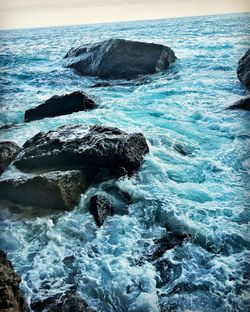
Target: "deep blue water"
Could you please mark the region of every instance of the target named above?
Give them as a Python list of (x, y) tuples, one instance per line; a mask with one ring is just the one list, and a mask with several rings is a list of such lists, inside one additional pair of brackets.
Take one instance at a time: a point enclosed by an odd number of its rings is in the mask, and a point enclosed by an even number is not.
[[(103, 124), (118, 127), (128, 132), (141, 131), (146, 137), (151, 150), (140, 172), (132, 178), (121, 178), (116, 182), (119, 187), (134, 197), (134, 202), (127, 209), (121, 209), (98, 230), (86, 207), (87, 199), (97, 191), (93, 187), (83, 196), (80, 204), (74, 211), (42, 216), (31, 216), (28, 211), (22, 214), (10, 212), (7, 207), (0, 210), (0, 249), (6, 250), (16, 269), (22, 276), (22, 287), (28, 301), (45, 298), (68, 288), (73, 281), (80, 295), (98, 311), (117, 312), (127, 311), (146, 312), (167, 311), (228, 312), (249, 310), (249, 221), (250, 217), (248, 200), (249, 192), (249, 112), (223, 110), (248, 92), (237, 80), (236, 71), (238, 61), (248, 48), (250, 31), (250, 14), (195, 17), (139, 22), (4, 31), (0, 32), (1, 49), (0, 56), (1, 68), (0, 123), (18, 123), (16, 127), (1, 132), (1, 138), (14, 140), (21, 145), (38, 131), (52, 129), (67, 123), (92, 124)], [(112, 87), (93, 89), (89, 87), (94, 83), (99, 82), (97, 78), (80, 77), (72, 71), (62, 67), (62, 59), (68, 50), (83, 43), (100, 41), (109, 38), (121, 38), (165, 44), (174, 49), (178, 60), (165, 72), (131, 81), (114, 81)], [(25, 110), (39, 104), (53, 95), (74, 91), (83, 89), (101, 105), (101, 109), (27, 123), (22, 123)], [(190, 235), (190, 239), (182, 245), (166, 252), (159, 263), (145, 262), (139, 265), (137, 260), (154, 246), (154, 239), (159, 238), (165, 233), (165, 226), (174, 231), (184, 231)], [(62, 258), (75, 255), (73, 276)], [(185, 157), (174, 149), (175, 144), (180, 144), (191, 153)], [(2, 178), (18, 175), (18, 171), (11, 166)], [(159, 268), (168, 263), (165, 276), (160, 277)], [(104, 192), (105, 184), (98, 188)]]

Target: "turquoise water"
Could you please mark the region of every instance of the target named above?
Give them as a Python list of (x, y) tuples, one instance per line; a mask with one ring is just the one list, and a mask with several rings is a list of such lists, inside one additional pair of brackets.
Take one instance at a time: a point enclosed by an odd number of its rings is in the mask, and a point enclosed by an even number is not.
[[(249, 116), (248, 112), (223, 110), (247, 92), (237, 79), (236, 70), (238, 61), (248, 48), (250, 31), (250, 14), (169, 19), (152, 21), (36, 29), (1, 31), (1, 72), (0, 117), (1, 123), (17, 123), (16, 127), (1, 131), (1, 138), (15, 140), (19, 145), (41, 130), (46, 131), (67, 123), (92, 124), (103, 124), (118, 127), (128, 132), (143, 131), (151, 150), (140, 172), (131, 179), (122, 178), (115, 182), (110, 181), (91, 189), (82, 196), (80, 205), (73, 211), (34, 216), (28, 211), (21, 213), (9, 211), (7, 206), (0, 210), (0, 249), (6, 250), (15, 268), (22, 275), (22, 287), (28, 301), (41, 300), (56, 293), (65, 291), (74, 283), (79, 294), (98, 311), (113, 312), (146, 312), (167, 311), (228, 312), (249, 310), (249, 210)], [(94, 89), (89, 86), (100, 81), (95, 78), (80, 77), (72, 71), (62, 67), (63, 57), (69, 49), (83, 43), (99, 41), (109, 38), (121, 38), (165, 44), (174, 50), (178, 60), (165, 72), (131, 81), (113, 81), (111, 87)], [(84, 89), (101, 107), (96, 110), (22, 124), (25, 110), (39, 104), (51, 96)], [(89, 197), (98, 190), (105, 193), (113, 182), (135, 199), (130, 206), (119, 204), (120, 210), (98, 230), (86, 206)], [(168, 230), (187, 232), (190, 238), (182, 245), (168, 251), (157, 262), (140, 261), (154, 246), (154, 240), (163, 236), (166, 231), (165, 226)], [(20, 174), (15, 168), (11, 167), (1, 178)], [(181, 145), (189, 154), (183, 157), (176, 149), (176, 145)], [(74, 262), (69, 266), (63, 259), (74, 255)], [(114, 202), (118, 203), (118, 199), (109, 195)]]

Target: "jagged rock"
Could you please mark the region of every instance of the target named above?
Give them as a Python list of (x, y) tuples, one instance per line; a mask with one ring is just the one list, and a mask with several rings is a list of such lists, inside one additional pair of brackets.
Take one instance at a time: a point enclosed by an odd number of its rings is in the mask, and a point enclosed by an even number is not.
[(108, 216), (112, 216), (113, 214), (113, 208), (110, 201), (105, 196), (98, 194), (98, 195), (91, 196), (89, 209), (92, 215), (93, 215), (97, 225), (99, 227), (103, 225)]
[(93, 44), (86, 44), (79, 47), (71, 49), (65, 56), (66, 62), (64, 67), (72, 68), (82, 75), (99, 76), (100, 78), (115, 79), (131, 79), (135, 78), (139, 75), (150, 74), (166, 70), (170, 64), (176, 60), (176, 57), (174, 53), (169, 47), (158, 44), (133, 41), (121, 39), (112, 39)]
[(248, 50), (245, 54), (239, 61), (238, 67), (237, 70), (237, 74), (238, 78), (241, 82), (242, 83), (246, 86), (246, 88), (250, 89), (250, 49), (248, 49)]
[(53, 117), (63, 115), (72, 114), (70, 113), (93, 109), (98, 107), (96, 103), (91, 99), (83, 92), (79, 91), (74, 92), (69, 94), (62, 95), (60, 96), (56, 95), (47, 100), (42, 104), (34, 108), (25, 111), (25, 115), (24, 118), (26, 122), (42, 119), (48, 117)]
[(3, 172), (13, 160), (16, 156), (20, 150), (20, 148), (15, 142), (7, 141), (0, 141), (0, 174), (4, 173)]
[(8, 200), (12, 202), (26, 206), (30, 206), (50, 209), (71, 210), (79, 201), (81, 193), (85, 191), (89, 185), (88, 178), (79, 170), (72, 171), (54, 171), (42, 174), (32, 177), (21, 177), (16, 179), (0, 180), (0, 198), (3, 200)]
[(45, 312), (43, 311), (50, 312), (94, 312), (96, 311), (91, 308), (90, 308), (86, 302), (75, 293), (75, 291), (70, 290), (63, 294), (58, 294), (48, 298), (42, 301), (37, 301), (32, 303), (31, 305), (32, 311), (37, 312)]
[(73, 169), (80, 168), (91, 170), (94, 172), (99, 171), (107, 171), (106, 176), (120, 176), (134, 173), (142, 165), (144, 156), (149, 150), (144, 136), (140, 133), (135, 133), (129, 134), (122, 131), (117, 128), (100, 126), (92, 126), (88, 127), (80, 125), (65, 125), (47, 133), (40, 132), (25, 143), (18, 157), (14, 163), (19, 169), (29, 171), (40, 169), (45, 169), (50, 170), (54, 168), (60, 170), (63, 168)]
[(228, 109), (233, 109), (233, 110), (237, 109), (241, 109), (245, 110), (250, 111), (250, 96), (246, 97), (245, 97), (237, 101), (232, 105), (227, 108)]
[(8, 261), (5, 253), (0, 250), (0, 312), (21, 312), (25, 311), (25, 302), (19, 286), (21, 279), (17, 273), (14, 270), (10, 261)]
[(166, 251), (171, 249), (175, 247), (176, 246), (181, 245), (183, 242), (188, 236), (185, 234), (184, 233), (182, 234), (170, 232), (167, 233), (161, 238), (155, 241), (156, 247), (153, 253), (148, 256), (147, 259), (149, 261), (153, 261), (158, 259), (161, 258)]
[(109, 87), (112, 85), (110, 83), (106, 82), (99, 82), (101, 83), (97, 83), (91, 86), (91, 88), (98, 88), (105, 87)]

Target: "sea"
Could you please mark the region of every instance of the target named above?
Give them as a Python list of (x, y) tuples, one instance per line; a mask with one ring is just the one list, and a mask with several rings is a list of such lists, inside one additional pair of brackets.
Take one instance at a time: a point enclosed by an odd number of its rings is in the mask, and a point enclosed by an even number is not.
[[(249, 48), (250, 36), (250, 13), (102, 24), (11, 30), (0, 30), (0, 125), (12, 123), (13, 127), (0, 130), (1, 140), (13, 140), (20, 145), (40, 131), (48, 131), (65, 124), (98, 125), (114, 126), (128, 132), (141, 132), (145, 135), (150, 151), (138, 173), (131, 177), (123, 177), (115, 181), (109, 181), (90, 187), (74, 210), (45, 213), (31, 209), (23, 211), (9, 209), (8, 205), (0, 207), (0, 249), (5, 251), (22, 279), (21, 286), (28, 304), (65, 292), (74, 285), (79, 296), (98, 312), (243, 312), (250, 311), (249, 292), (250, 267), (249, 202), (249, 172), (250, 168), (249, 151), (250, 136), (249, 127), (249, 112), (241, 110), (225, 110), (228, 106), (249, 93), (237, 78), (236, 69), (239, 60)], [(87, 43), (102, 41), (111, 38), (119, 38), (163, 44), (174, 50), (177, 60), (164, 72), (129, 80), (112, 80), (109, 87), (91, 88), (92, 85), (103, 81), (95, 77), (80, 76), (71, 69), (63, 68), (63, 58), (69, 49)], [(52, 96), (68, 93), (78, 90), (84, 91), (100, 105), (99, 109), (24, 123), (24, 110), (37, 106)], [(98, 192), (106, 196), (119, 208), (99, 229), (87, 207), (88, 198)], [(185, 233), (189, 236), (182, 244), (168, 250), (158, 259), (151, 261), (145, 256), (155, 248), (155, 242), (168, 232)], [(114, 186), (134, 199), (128, 205), (108, 189)], [(12, 164), (0, 179), (17, 176), (21, 174)]]

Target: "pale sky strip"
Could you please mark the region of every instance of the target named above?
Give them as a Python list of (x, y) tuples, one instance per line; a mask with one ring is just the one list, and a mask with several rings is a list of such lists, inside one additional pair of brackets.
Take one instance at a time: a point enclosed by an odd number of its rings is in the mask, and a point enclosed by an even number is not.
[(73, 0), (69, 1), (65, 0), (0, 0), (0, 28), (14, 28), (35, 27), (67, 25), (97, 23), (135, 20), (152, 19), (185, 16), (205, 15), (225, 13), (250, 12), (250, 0), (153, 0), (91, 0)]

